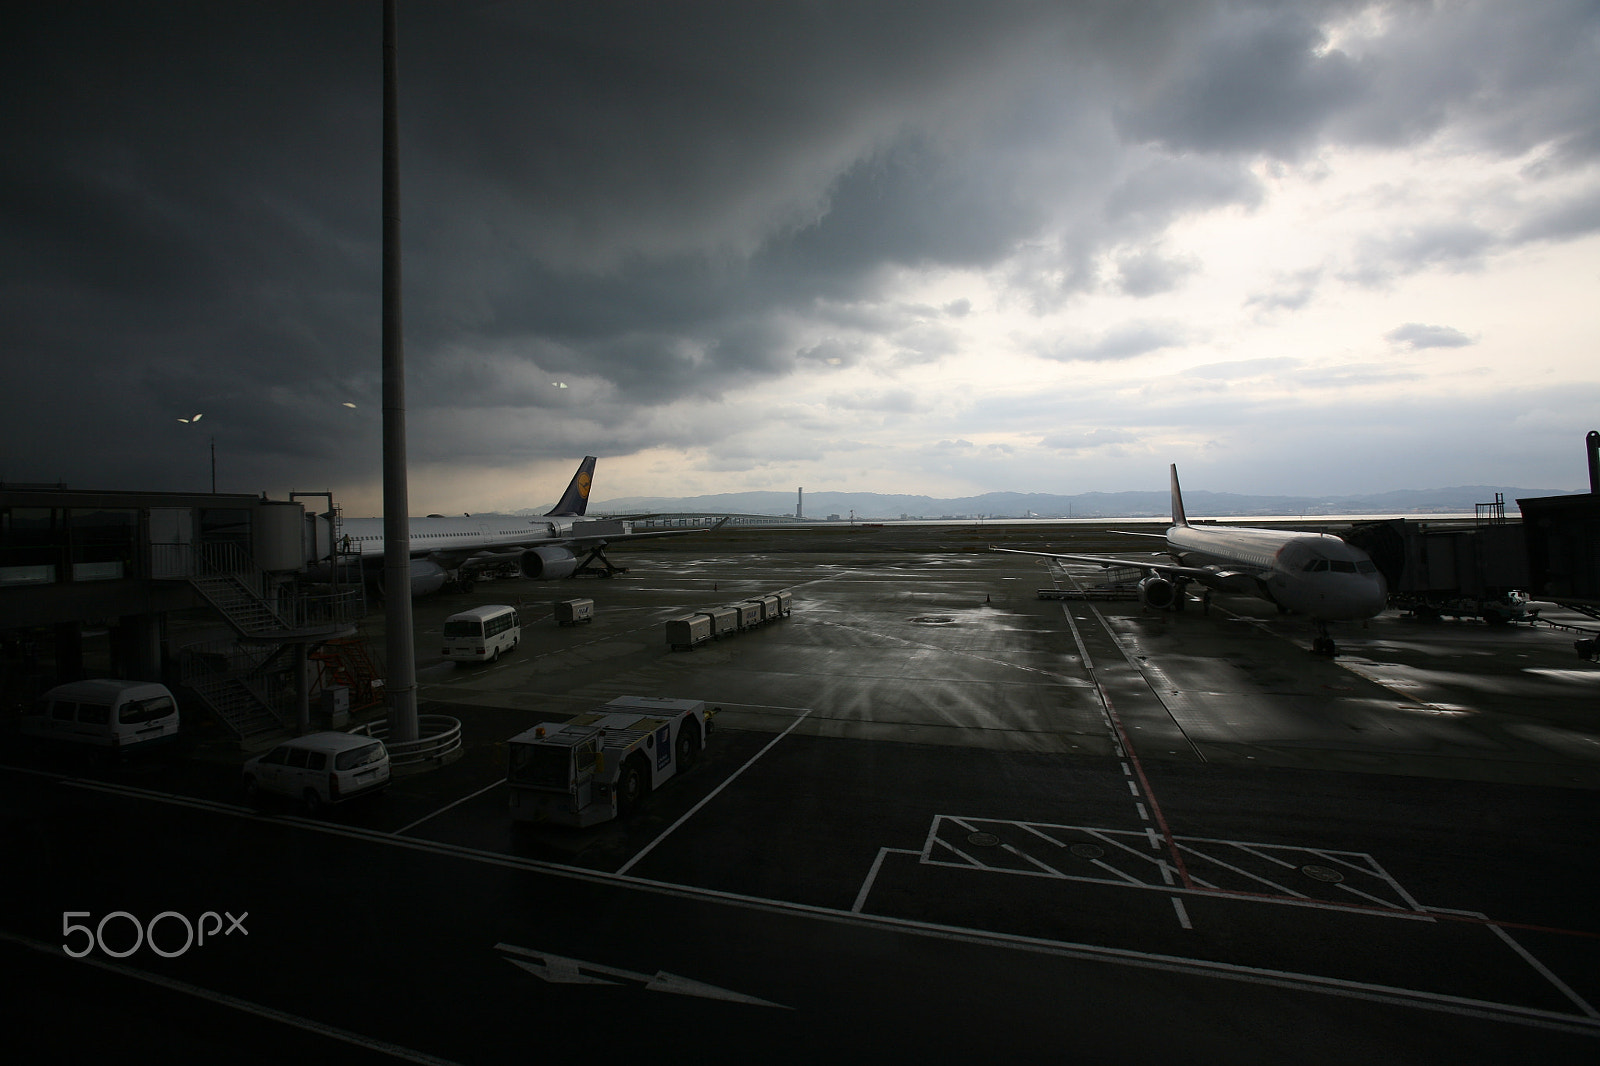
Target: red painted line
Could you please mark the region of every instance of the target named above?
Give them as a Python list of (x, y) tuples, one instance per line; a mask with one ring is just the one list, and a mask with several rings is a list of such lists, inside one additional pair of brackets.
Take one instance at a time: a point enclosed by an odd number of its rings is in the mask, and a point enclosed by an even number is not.
[(1113, 702), (1095, 675), (1093, 679), (1122, 746), (1125, 755), (1131, 764), (1160, 833), (1171, 855), (1174, 865), (1185, 888), (1197, 891), (1179, 851), (1176, 842), (1137, 755), (1114, 707)]

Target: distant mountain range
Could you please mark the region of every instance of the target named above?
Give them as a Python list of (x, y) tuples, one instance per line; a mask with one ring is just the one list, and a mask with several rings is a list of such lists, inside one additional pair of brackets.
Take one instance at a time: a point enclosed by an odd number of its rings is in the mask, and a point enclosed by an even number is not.
[[(820, 491), (805, 494), (804, 507), (807, 519), (825, 519), (832, 515), (870, 520), (972, 518), (1170, 517), (1170, 494), (1164, 491), (1107, 493), (1095, 492), (1072, 495), (996, 492), (976, 496), (944, 499), (918, 495)], [(1504, 493), (1508, 513), (1516, 513), (1516, 499), (1568, 494), (1568, 490), (1463, 486), (1426, 490), (1402, 490), (1358, 496), (1267, 496), (1185, 490), (1184, 501), (1189, 517), (1206, 516), (1474, 513), (1476, 505), (1494, 501), (1496, 492)], [(590, 514), (671, 513), (794, 515), (796, 494), (762, 491), (685, 497), (630, 497), (590, 502)], [(517, 514), (541, 513), (552, 505)]]

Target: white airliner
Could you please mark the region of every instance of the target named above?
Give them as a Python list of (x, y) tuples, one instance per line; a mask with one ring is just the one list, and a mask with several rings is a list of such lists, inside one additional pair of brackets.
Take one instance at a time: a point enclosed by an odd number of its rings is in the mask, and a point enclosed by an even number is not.
[(1334, 535), (1247, 527), (1191, 526), (1185, 516), (1175, 463), (1171, 468), (1172, 524), (1164, 536), (1171, 562), (995, 548), (991, 550), (1133, 568), (1144, 572), (1137, 588), (1142, 602), (1154, 608), (1182, 610), (1186, 585), (1192, 581), (1216, 591), (1257, 596), (1277, 605), (1281, 610), (1306, 615), (1316, 626), (1315, 652), (1332, 656), (1338, 649), (1326, 630), (1329, 621), (1366, 619), (1380, 613), (1387, 604), (1386, 581), (1366, 553)]
[[(428, 595), (453, 580), (464, 590), (468, 589), (483, 568), (515, 562), (525, 577), (539, 579), (567, 578), (592, 561), (599, 561), (607, 577), (616, 570), (603, 555), (605, 546), (623, 541), (696, 532), (705, 527), (634, 533), (630, 525), (619, 520), (583, 519), (597, 458), (586, 456), (553, 511), (539, 517), (489, 515), (452, 518), (435, 515), (408, 519), (413, 596)], [(384, 550), (383, 518), (343, 519), (340, 551), (360, 556), (361, 566), (376, 578), (381, 572)]]

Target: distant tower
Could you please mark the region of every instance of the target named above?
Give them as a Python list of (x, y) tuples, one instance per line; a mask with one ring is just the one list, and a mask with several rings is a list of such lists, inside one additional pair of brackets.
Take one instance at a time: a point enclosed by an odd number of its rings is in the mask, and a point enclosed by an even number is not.
[(803, 487), (798, 488), (797, 506), (795, 516), (798, 519), (803, 518)]

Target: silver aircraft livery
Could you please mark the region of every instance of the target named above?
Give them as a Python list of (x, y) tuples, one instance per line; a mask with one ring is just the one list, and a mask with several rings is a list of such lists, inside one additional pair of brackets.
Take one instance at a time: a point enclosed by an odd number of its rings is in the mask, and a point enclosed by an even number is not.
[[(634, 533), (631, 524), (618, 519), (584, 519), (597, 458), (586, 455), (555, 508), (539, 517), (493, 515), (452, 517), (434, 516), (408, 519), (412, 596), (433, 594), (449, 582), (466, 591), (486, 568), (513, 565), (527, 578), (554, 579), (566, 578), (596, 562), (606, 577), (618, 571), (604, 556), (606, 546), (617, 542), (698, 532), (710, 526)], [(363, 567), (376, 577), (381, 570), (385, 545), (382, 518), (344, 519), (339, 544), (341, 555), (358, 556)]]
[(1366, 553), (1334, 535), (1247, 527), (1191, 526), (1185, 516), (1175, 463), (1171, 468), (1172, 525), (1164, 534), (1169, 561), (994, 548), (990, 550), (1138, 569), (1142, 574), (1137, 589), (1142, 603), (1157, 609), (1181, 610), (1190, 581), (1217, 592), (1251, 595), (1267, 600), (1284, 611), (1304, 615), (1314, 622), (1317, 633), (1311, 649), (1331, 656), (1338, 650), (1326, 627), (1329, 621), (1361, 620), (1375, 616), (1387, 605), (1386, 581)]

